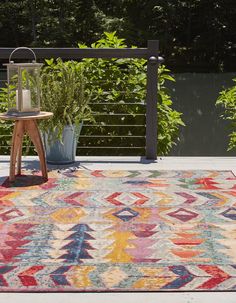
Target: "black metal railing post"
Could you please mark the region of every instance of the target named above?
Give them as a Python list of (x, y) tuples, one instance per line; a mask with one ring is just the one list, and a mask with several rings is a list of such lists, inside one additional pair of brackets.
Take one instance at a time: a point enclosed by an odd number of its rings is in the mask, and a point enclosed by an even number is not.
[(158, 80), (158, 63), (159, 41), (155, 40), (148, 40), (148, 51), (147, 74), (147, 82), (146, 105), (146, 158), (153, 160), (157, 159), (157, 137), (158, 133), (157, 124), (157, 96), (158, 84), (157, 86)]

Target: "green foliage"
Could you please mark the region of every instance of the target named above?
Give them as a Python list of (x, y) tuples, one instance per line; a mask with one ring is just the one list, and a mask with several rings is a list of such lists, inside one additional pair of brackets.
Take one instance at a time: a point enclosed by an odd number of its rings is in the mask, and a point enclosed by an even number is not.
[(182, 114), (172, 108), (173, 103), (167, 89), (166, 90), (165, 84), (166, 80), (173, 81), (175, 80), (169, 75), (170, 70), (166, 69), (164, 65), (159, 67), (158, 73), (159, 77), (158, 90), (158, 151), (160, 155), (165, 155), (169, 153), (171, 149), (176, 143), (179, 139), (178, 135), (180, 126), (185, 126), (185, 125), (181, 118)]
[[(224, 110), (224, 112), (221, 117), (226, 120), (230, 121), (231, 130), (232, 130), (230, 134), (229, 135), (230, 138), (229, 143), (228, 150), (235, 149), (236, 147), (236, 84), (234, 86), (228, 89), (225, 89), (221, 91), (219, 96), (216, 102), (216, 105), (220, 105)], [(232, 80), (236, 83), (236, 79)]]
[(44, 132), (56, 132), (58, 135), (52, 139), (61, 139), (63, 129), (65, 125), (74, 125), (78, 126), (83, 120), (91, 120), (91, 111), (89, 106), (90, 94), (91, 94), (85, 86), (86, 80), (84, 76), (84, 68), (81, 62), (68, 61), (64, 63), (60, 58), (55, 61), (52, 59), (46, 61), (46, 66), (43, 67), (41, 74), (41, 109), (45, 111), (53, 112), (53, 116), (51, 119), (45, 120), (39, 125)]
[(164, 55), (168, 66), (172, 66), (179, 71), (210, 71), (223, 70), (233, 71), (235, 64), (234, 48), (235, 42), (235, 21), (236, 9), (235, 0), (158, 0), (88, 0), (84, 1), (70, 0), (51, 1), (47, 0), (0, 0), (0, 28), (1, 36), (0, 43), (1, 47), (25, 45), (46, 47), (45, 46), (67, 47), (75, 46), (79, 40), (89, 44), (98, 39), (104, 31), (117, 31), (120, 36), (124, 37), (129, 45), (134, 44), (145, 48), (148, 39), (159, 39), (161, 50)]
[[(147, 61), (143, 59), (104, 59), (88, 58), (78, 62), (70, 61), (64, 62), (60, 59), (56, 60), (52, 59), (47, 59), (41, 74), (41, 109), (47, 111), (52, 111), (54, 114), (53, 118), (43, 121), (40, 126), (44, 132), (52, 132), (57, 131), (57, 135), (54, 139), (61, 138), (63, 126), (69, 124), (74, 124), (78, 125), (81, 121), (87, 120), (92, 121), (92, 112), (95, 113), (96, 124), (101, 125), (94, 130), (88, 129), (86, 135), (95, 135), (100, 134), (101, 138), (96, 143), (101, 146), (107, 145), (103, 136), (110, 136), (108, 140), (108, 145), (113, 146), (117, 146), (129, 144), (130, 147), (140, 146), (140, 148), (144, 149), (145, 121), (146, 77)], [(184, 125), (180, 113), (174, 110), (171, 98), (165, 86), (166, 81), (175, 81), (170, 75), (170, 72), (164, 65), (159, 67), (158, 74), (159, 78), (158, 87), (158, 155), (163, 155), (168, 154), (172, 147), (178, 140), (178, 133), (180, 126)], [(126, 48), (125, 40), (118, 37), (115, 32), (110, 33), (105, 32), (102, 38), (90, 46), (93, 48)], [(2, 101), (7, 99), (7, 89), (4, 88), (1, 95)], [(106, 124), (113, 125), (119, 124), (121, 127), (105, 127)], [(125, 129), (121, 125), (131, 125)], [(80, 49), (87, 46), (79, 44)], [(124, 139), (123, 135), (131, 136)], [(90, 140), (87, 145), (93, 145)], [(7, 141), (2, 144), (7, 146)], [(139, 127), (136, 125), (144, 125)], [(6, 129), (6, 133), (10, 131)]]
[[(11, 138), (12, 122), (8, 121), (0, 120), (0, 154), (5, 155), (9, 155), (9, 151), (7, 147), (10, 146), (11, 142)], [(8, 89), (6, 88), (1, 88), (0, 99), (0, 112), (2, 113), (7, 112), (8, 104)]]
[[(84, 71), (89, 79), (88, 88), (93, 91), (91, 98), (91, 103), (114, 103), (116, 106), (116, 113), (125, 114), (122, 118), (124, 123), (132, 125), (143, 123), (145, 123), (145, 120), (140, 121), (140, 115), (144, 113), (144, 104), (146, 97), (146, 59), (114, 59), (109, 60), (99, 59), (84, 59), (85, 69)], [(160, 66), (158, 73), (159, 77), (158, 98), (158, 154), (163, 155), (168, 153), (178, 139), (178, 133), (179, 127), (184, 125), (179, 112), (173, 110), (171, 98), (165, 86), (165, 81), (175, 81), (170, 75), (168, 70), (164, 66)], [(111, 33), (105, 32), (103, 38), (92, 44), (91, 48), (122, 48), (127, 47), (123, 39), (118, 38), (115, 32)], [(115, 113), (114, 107), (104, 105), (103, 109), (108, 116), (105, 122), (111, 121), (111, 115)], [(108, 132), (112, 137), (120, 134), (114, 130), (110, 131), (105, 128), (101, 128), (102, 133)], [(129, 127), (129, 134), (134, 135), (135, 128)], [(128, 103), (141, 103), (133, 106)], [(126, 114), (132, 114), (127, 120)], [(85, 47), (85, 45), (79, 45), (79, 47)]]

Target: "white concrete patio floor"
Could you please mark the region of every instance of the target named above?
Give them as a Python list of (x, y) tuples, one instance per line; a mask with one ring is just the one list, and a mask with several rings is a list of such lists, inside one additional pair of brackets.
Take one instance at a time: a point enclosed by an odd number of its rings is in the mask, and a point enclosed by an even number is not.
[[(39, 293), (35, 294), (31, 293), (0, 293), (0, 303), (27, 303), (32, 302), (37, 303), (41, 302), (64, 303), (73, 303), (77, 302), (82, 303), (118, 303), (122, 302), (127, 303), (141, 303), (145, 302), (150, 303), (208, 303), (212, 302), (217, 303), (236, 303), (236, 292), (198, 292), (172, 293), (167, 293)], [(236, 176), (236, 157), (167, 157), (159, 158), (155, 162), (146, 160), (138, 157), (77, 157), (77, 161), (72, 167), (92, 170), (96, 169), (129, 170), (213, 170), (231, 170)], [(9, 164), (9, 156), (0, 156), (0, 176), (8, 176)], [(23, 167), (30, 169), (38, 169), (39, 165), (36, 157), (23, 157)], [(57, 169), (62, 166), (56, 166), (48, 165), (49, 169)], [(67, 168), (72, 166), (63, 166)]]
[[(236, 174), (236, 157), (159, 157), (156, 161), (146, 160), (145, 158), (137, 157), (86, 157), (82, 156), (76, 158), (76, 162), (72, 165), (57, 166), (55, 165), (48, 165), (48, 169), (54, 169), (70, 167), (76, 167), (80, 169), (84, 169), (93, 170), (100, 169), (104, 170), (108, 169), (115, 170), (162, 170), (225, 170), (231, 170)], [(30, 169), (38, 169), (39, 165), (38, 158), (33, 156), (29, 156), (27, 157), (23, 157), (23, 168)], [(0, 176), (4, 176), (8, 175), (9, 165), (9, 156), (0, 156)]]

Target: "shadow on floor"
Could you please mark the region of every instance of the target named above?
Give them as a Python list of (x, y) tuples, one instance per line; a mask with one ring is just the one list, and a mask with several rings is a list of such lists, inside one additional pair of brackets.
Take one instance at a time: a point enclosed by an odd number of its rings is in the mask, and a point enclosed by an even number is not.
[[(67, 168), (76, 169), (90, 169), (84, 165), (89, 164), (95, 164), (93, 163), (100, 164), (123, 164), (125, 163), (130, 164), (134, 163), (139, 164), (152, 164), (157, 162), (157, 160), (149, 160), (144, 157), (140, 157), (140, 159), (138, 160), (126, 160), (128, 159), (120, 160), (122, 159), (116, 160), (102, 160), (96, 161), (92, 160), (76, 161), (73, 163), (69, 164), (57, 165), (47, 164), (49, 172), (50, 170), (61, 169), (69, 169)], [(40, 169), (38, 160), (26, 160), (28, 161), (23, 161), (23, 169), (35, 170), (39, 170)]]
[[(88, 169), (82, 165), (81, 164), (79, 161), (74, 162), (76, 163), (69, 164), (57, 165), (47, 164), (48, 171), (55, 170), (71, 169)], [(26, 170), (40, 170), (40, 168), (39, 161), (33, 160), (31, 161), (23, 162), (23, 166), (22, 168)]]
[(1, 187), (5, 188), (18, 187), (30, 187), (44, 184), (45, 183), (45, 179), (41, 176), (37, 175), (32, 175), (26, 175), (16, 176), (15, 181), (10, 182), (9, 179), (10, 178), (6, 178), (4, 182), (1, 185)]

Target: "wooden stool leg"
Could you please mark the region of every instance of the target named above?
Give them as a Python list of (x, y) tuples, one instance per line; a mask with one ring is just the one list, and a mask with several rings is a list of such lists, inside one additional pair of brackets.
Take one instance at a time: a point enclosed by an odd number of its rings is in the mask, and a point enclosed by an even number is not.
[[(17, 175), (21, 175), (21, 169), (22, 153), (22, 147), (23, 141), (23, 137), (22, 135), (21, 142), (20, 142), (18, 147), (17, 160)], [(23, 120), (22, 122), (24, 122)]]
[(38, 127), (37, 122), (34, 120), (27, 120), (23, 123), (25, 123), (25, 130), (28, 134), (34, 145), (38, 154), (40, 161), (40, 165), (42, 173), (42, 176), (47, 180), (48, 178), (46, 161), (45, 154), (42, 142), (40, 133)]
[(15, 167), (17, 155), (17, 153), (19, 149), (19, 147), (22, 143), (22, 141), (24, 133), (24, 122), (22, 121), (18, 121), (18, 119), (15, 123), (13, 132), (11, 148), (10, 163), (10, 168), (9, 179), (10, 181), (14, 181), (15, 179)]

